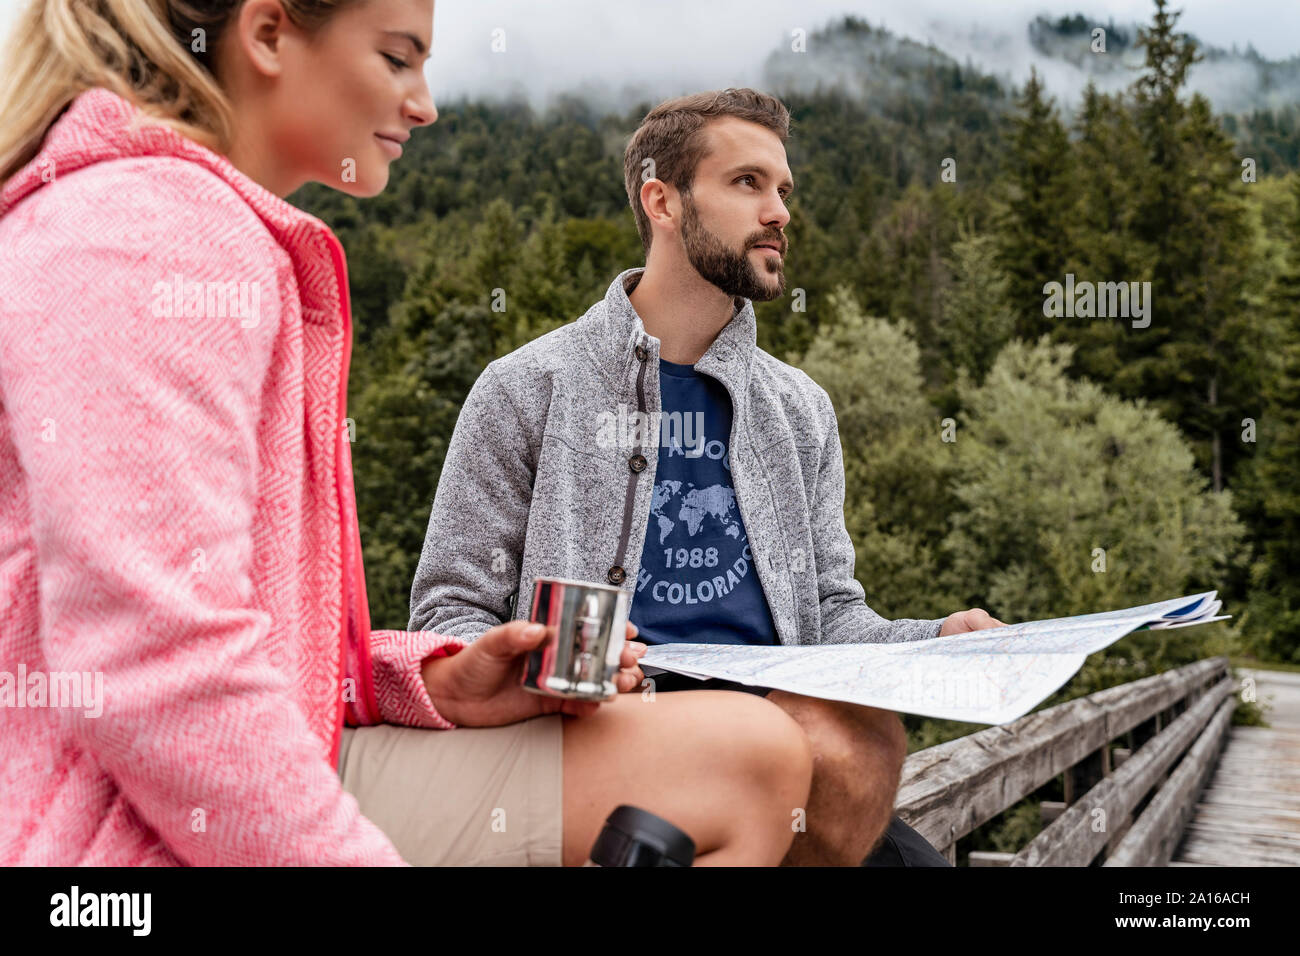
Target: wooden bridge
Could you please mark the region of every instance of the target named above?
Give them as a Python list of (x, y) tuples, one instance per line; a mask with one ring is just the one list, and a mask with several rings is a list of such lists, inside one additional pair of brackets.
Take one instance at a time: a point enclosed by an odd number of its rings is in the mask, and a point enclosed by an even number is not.
[[(1243, 670), (1240, 680), (1231, 676), (1227, 658), (1218, 657), (1102, 691), (910, 755), (905, 762), (896, 802), (897, 813), (955, 863), (957, 841), (1059, 776), (1063, 780), (1064, 801), (1041, 803), (1043, 830), (1016, 853), (970, 852), (971, 866), (1135, 866), (1300, 866), (1300, 674)], [(1231, 726), (1232, 712), (1250, 681), (1270, 727)]]

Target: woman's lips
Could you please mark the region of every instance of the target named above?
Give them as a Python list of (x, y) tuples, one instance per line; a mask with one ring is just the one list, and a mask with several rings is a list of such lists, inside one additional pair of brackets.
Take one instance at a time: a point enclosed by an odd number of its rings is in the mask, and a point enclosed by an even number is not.
[(401, 144), (394, 140), (375, 133), (375, 137), (394, 160), (402, 155), (403, 150)]

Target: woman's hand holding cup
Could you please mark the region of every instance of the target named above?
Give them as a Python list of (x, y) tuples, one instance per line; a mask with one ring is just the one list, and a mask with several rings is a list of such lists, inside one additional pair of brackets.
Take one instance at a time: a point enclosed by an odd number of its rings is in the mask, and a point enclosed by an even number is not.
[[(545, 714), (560, 713), (575, 716), (590, 716), (600, 707), (600, 702), (544, 696), (525, 691), (520, 683), (526, 655), (543, 643), (547, 636), (543, 625), (519, 619), (494, 627), (460, 651), (449, 656), (429, 658), (424, 663), (422, 673), (427, 691), (434, 706), (447, 720), (462, 726), (498, 726)], [(617, 689), (624, 693), (636, 690), (644, 677), (638, 662), (647, 649), (645, 645), (634, 641), (638, 629), (629, 622), (620, 660), (620, 668), (614, 679)]]

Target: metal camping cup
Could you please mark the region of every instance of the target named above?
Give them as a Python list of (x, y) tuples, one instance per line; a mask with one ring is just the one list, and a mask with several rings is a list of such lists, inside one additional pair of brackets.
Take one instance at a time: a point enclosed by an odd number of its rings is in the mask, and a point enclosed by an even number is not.
[(521, 684), (525, 690), (543, 695), (590, 700), (606, 700), (615, 696), (618, 691), (613, 679), (618, 670), (625, 639), (629, 603), (627, 593), (613, 586), (573, 580), (539, 577), (535, 581), (530, 620), (547, 627), (547, 640), (527, 655)]

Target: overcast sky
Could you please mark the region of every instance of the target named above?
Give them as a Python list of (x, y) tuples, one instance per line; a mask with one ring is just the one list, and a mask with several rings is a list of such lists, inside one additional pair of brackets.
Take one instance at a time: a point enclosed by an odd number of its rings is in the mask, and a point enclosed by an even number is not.
[[(759, 84), (761, 63), (776, 47), (788, 48), (792, 31), (800, 27), (810, 34), (846, 12), (862, 16), (872, 24), (924, 42), (929, 40), (961, 60), (969, 58), (992, 73), (1008, 73), (1018, 82), (1027, 74), (1031, 57), (1024, 27), (1038, 13), (1056, 16), (1081, 12), (1093, 20), (1146, 23), (1154, 6), (1149, 0), (986, 0), (960, 4), (946, 0), (559, 0), (437, 0), (433, 57), (427, 69), (435, 100), (514, 89), (541, 103), (556, 91), (581, 90), (609, 96), (626, 87), (660, 96), (731, 85)], [(1180, 27), (1211, 44), (1227, 48), (1251, 44), (1266, 57), (1281, 59), (1300, 53), (1300, 0), (1183, 0)], [(0, 0), (0, 29), (6, 33), (23, 1)], [(494, 30), (503, 30), (505, 52), (493, 52)]]

